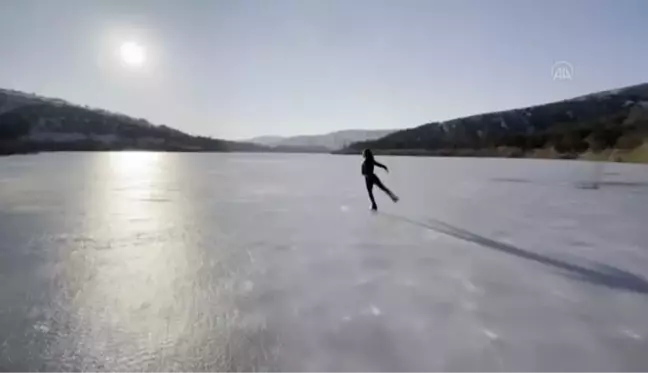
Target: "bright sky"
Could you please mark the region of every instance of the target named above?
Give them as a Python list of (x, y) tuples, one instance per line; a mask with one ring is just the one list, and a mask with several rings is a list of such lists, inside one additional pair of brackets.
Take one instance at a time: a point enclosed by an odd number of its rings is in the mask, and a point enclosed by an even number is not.
[[(195, 134), (234, 139), (265, 135), (313, 134), (353, 128), (402, 128), (478, 113), (549, 102), (595, 91), (648, 82), (648, 0), (367, 0), (131, 0), (0, 0), (0, 87), (32, 92), (141, 117)], [(573, 80), (552, 80), (551, 65), (565, 59), (574, 67)]]

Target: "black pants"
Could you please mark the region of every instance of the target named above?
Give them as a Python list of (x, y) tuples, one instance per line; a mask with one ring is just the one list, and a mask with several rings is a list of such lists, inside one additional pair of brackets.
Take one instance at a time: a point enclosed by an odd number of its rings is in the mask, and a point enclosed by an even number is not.
[(386, 187), (384, 185), (381, 181), (374, 173), (370, 175), (365, 175), (365, 180), (366, 186), (373, 208), (376, 208), (376, 204), (373, 193), (373, 186), (375, 185), (387, 194), (393, 199), (393, 193)]

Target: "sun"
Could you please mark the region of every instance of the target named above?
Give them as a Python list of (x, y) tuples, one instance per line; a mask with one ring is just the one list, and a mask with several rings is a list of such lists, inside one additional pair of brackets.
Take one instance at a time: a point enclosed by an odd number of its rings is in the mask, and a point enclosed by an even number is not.
[(143, 65), (146, 59), (146, 55), (145, 51), (143, 47), (137, 43), (128, 41), (122, 44), (120, 48), (120, 55), (122, 62), (129, 66), (135, 67), (139, 67)]

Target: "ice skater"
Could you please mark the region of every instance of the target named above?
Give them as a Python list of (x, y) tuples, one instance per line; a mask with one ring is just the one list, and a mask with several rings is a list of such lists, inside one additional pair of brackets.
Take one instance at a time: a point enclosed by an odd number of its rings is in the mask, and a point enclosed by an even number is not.
[(373, 193), (373, 186), (376, 185), (390, 197), (394, 203), (400, 199), (395, 194), (388, 189), (374, 173), (374, 165), (382, 168), (387, 172), (389, 172), (386, 166), (376, 161), (371, 150), (366, 148), (363, 152), (364, 160), (362, 164), (362, 173), (365, 178), (366, 187), (372, 204), (370, 209), (373, 211), (377, 211), (377, 205)]

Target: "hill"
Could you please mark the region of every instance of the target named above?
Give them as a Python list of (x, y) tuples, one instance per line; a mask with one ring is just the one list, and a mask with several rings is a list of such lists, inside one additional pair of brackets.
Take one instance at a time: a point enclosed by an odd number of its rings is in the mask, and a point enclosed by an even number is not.
[(344, 130), (320, 135), (309, 135), (289, 137), (269, 136), (258, 137), (248, 140), (249, 142), (267, 146), (276, 147), (287, 150), (292, 148), (303, 149), (310, 149), (314, 151), (319, 151), (328, 152), (342, 149), (348, 145), (357, 142), (378, 139), (396, 131), (394, 130)]
[(154, 125), (143, 119), (139, 119), (99, 109), (78, 106), (59, 99), (53, 99), (11, 90), (0, 89), (0, 154), (46, 151), (109, 150), (137, 149), (173, 151), (268, 151), (268, 148), (256, 144), (230, 141), (190, 135), (164, 125)]
[(414, 128), (398, 131), (376, 140), (353, 143), (338, 153), (356, 153), (365, 148), (375, 149), (377, 153), (389, 154), (468, 156), (556, 157), (561, 158), (589, 157), (593, 154), (604, 154), (618, 160), (648, 161), (648, 83), (595, 93), (563, 101), (517, 109), (471, 116), (442, 122), (427, 123)]

